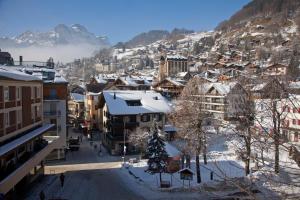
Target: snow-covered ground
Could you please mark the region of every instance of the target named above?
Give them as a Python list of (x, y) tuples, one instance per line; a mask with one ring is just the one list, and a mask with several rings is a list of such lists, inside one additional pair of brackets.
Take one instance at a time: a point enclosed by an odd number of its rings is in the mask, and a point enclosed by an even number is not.
[[(196, 172), (196, 168), (195, 159), (192, 159), (191, 164), (191, 169), (194, 173), (193, 179), (190, 183), (190, 187), (195, 187), (200, 186), (204, 183), (208, 183), (212, 182), (216, 180), (221, 181), (225, 178), (242, 177), (244, 176), (244, 169), (241, 161), (237, 161), (233, 152), (233, 150), (228, 148), (226, 144), (224, 146), (224, 141), (226, 137), (219, 137), (214, 139), (213, 145), (209, 146), (208, 153), (208, 164), (204, 166), (203, 160), (201, 155), (201, 170), (200, 168), (202, 182), (200, 185), (197, 183)], [(147, 169), (147, 160), (142, 160), (138, 163), (132, 164), (127, 163), (127, 169), (134, 175), (131, 177), (134, 177), (147, 185), (153, 189), (158, 188), (159, 184), (159, 175), (152, 175), (144, 171)], [(180, 173), (175, 173), (171, 174), (163, 174), (163, 181), (170, 181), (172, 185), (172, 189), (176, 188), (187, 187), (189, 183), (186, 180), (183, 186), (183, 180), (180, 180)], [(168, 149), (173, 149), (174, 152), (174, 146), (170, 144), (167, 144)], [(213, 173), (213, 181), (209, 179), (212, 171)]]
[[(300, 170), (296, 163), (288, 157), (288, 152), (281, 148), (280, 159), (281, 170), (280, 175), (274, 175), (273, 162), (274, 153), (271, 147), (266, 153), (265, 151), (265, 166), (261, 168), (258, 172), (254, 172), (246, 177), (244, 170), (244, 162), (237, 160), (236, 151), (242, 148), (241, 140), (233, 134), (223, 134), (219, 135), (215, 134), (211, 134), (210, 143), (208, 146), (208, 164), (204, 166), (202, 155), (201, 158), (201, 177), (202, 181), (200, 185), (197, 182), (195, 166), (195, 159), (192, 159), (191, 164), (191, 170), (195, 173), (193, 179), (190, 183), (190, 187), (188, 181), (183, 182), (180, 178), (179, 173), (168, 174), (166, 173), (162, 175), (162, 180), (171, 182), (171, 188), (167, 189), (159, 189), (159, 174), (153, 175), (146, 172), (147, 166), (147, 160), (142, 160), (138, 163), (133, 164), (127, 163), (125, 168), (122, 168), (121, 173), (125, 182), (131, 185), (133, 180), (136, 184), (136, 187), (143, 192), (150, 191), (182, 191), (190, 191), (192, 196), (200, 191), (212, 195), (212, 193), (209, 193), (207, 188), (212, 188), (218, 185), (214, 195), (221, 194), (221, 196), (227, 195), (238, 189), (236, 188), (231, 188), (231, 191), (223, 191), (219, 188), (225, 185), (226, 180), (234, 179), (238, 180), (252, 181), (262, 193), (256, 194), (263, 196), (262, 199), (269, 197), (276, 199), (282, 196), (287, 199), (291, 199), (300, 195)], [(173, 149), (176, 147), (169, 143), (167, 145), (168, 149)], [(254, 160), (251, 160), (251, 168), (255, 166)], [(211, 171), (213, 174), (213, 180), (210, 180)], [(226, 131), (221, 128), (221, 132)], [(253, 153), (259, 153), (254, 151), (253, 151)]]

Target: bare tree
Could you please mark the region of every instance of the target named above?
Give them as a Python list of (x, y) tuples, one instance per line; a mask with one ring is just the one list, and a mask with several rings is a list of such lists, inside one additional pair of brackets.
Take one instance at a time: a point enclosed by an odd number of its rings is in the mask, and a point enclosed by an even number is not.
[[(178, 133), (182, 139), (186, 140), (186, 149), (190, 149), (190, 152), (194, 153), (196, 158), (196, 168), (197, 182), (199, 183), (201, 182), (200, 163), (200, 154), (204, 152), (204, 158), (206, 158), (206, 154), (204, 146), (206, 146), (205, 141), (205, 136), (204, 138), (205, 133), (203, 130), (203, 126), (204, 122), (207, 117), (207, 113), (204, 111), (203, 96), (203, 92), (204, 88), (202, 86), (200, 79), (194, 78), (189, 81), (182, 93), (175, 110), (171, 115), (171, 120), (175, 125), (178, 129)], [(205, 159), (205, 163), (207, 162)]]
[(145, 152), (147, 145), (148, 138), (150, 137), (150, 132), (148, 128), (144, 128), (138, 127), (136, 129), (131, 132), (130, 131), (129, 138), (129, 142), (139, 149), (140, 153), (140, 157), (142, 158), (143, 151), (144, 152)]

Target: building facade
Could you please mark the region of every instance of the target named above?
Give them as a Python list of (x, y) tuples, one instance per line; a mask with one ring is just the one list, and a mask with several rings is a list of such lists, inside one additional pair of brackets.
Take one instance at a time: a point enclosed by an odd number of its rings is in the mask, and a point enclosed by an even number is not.
[(17, 193), (25, 189), (27, 184), (35, 179), (39, 174), (43, 174), (43, 162), (46, 156), (58, 146), (59, 137), (48, 138), (46, 135), (53, 125), (44, 123), (43, 118), (43, 84), (42, 80), (34, 76), (23, 73), (19, 71), (13, 70), (8, 67), (0, 67), (0, 193), (2, 193), (9, 197), (13, 192)]
[(183, 72), (188, 72), (187, 58), (186, 58), (182, 56), (171, 56), (169, 55), (165, 57), (163, 56), (162, 55), (160, 59), (159, 70), (159, 81), (161, 81), (168, 77), (175, 77), (178, 73)]
[(163, 128), (166, 120), (166, 113), (170, 112), (170, 108), (166, 100), (159, 93), (152, 91), (130, 91), (132, 90), (124, 91), (119, 90), (115, 91), (105, 91), (100, 95), (99, 102), (99, 109), (103, 119), (99, 122), (102, 124), (103, 140), (104, 145), (107, 146), (111, 154), (116, 155), (122, 154), (123, 152), (124, 144), (126, 147), (126, 153), (135, 152), (135, 145), (130, 143), (128, 140), (130, 132), (134, 131), (137, 127), (149, 129), (153, 124), (153, 120), (157, 120), (159, 128)]

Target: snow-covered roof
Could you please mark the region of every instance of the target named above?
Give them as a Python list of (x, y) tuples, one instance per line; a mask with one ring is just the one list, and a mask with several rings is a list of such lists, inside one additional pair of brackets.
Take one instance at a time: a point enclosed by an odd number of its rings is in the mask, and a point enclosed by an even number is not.
[[(154, 91), (144, 91), (122, 90), (108, 91), (103, 91), (103, 95), (109, 111), (113, 115), (134, 115), (146, 113), (167, 113), (171, 111), (171, 107), (169, 106), (167, 101), (161, 94)], [(129, 100), (139, 100), (141, 104), (140, 106), (130, 106), (125, 102)], [(114, 94), (116, 98), (114, 100)]]
[(187, 75), (189, 73), (187, 72), (179, 72), (179, 74), (178, 72), (176, 76), (179, 77), (183, 77)]
[(38, 77), (31, 75), (25, 73), (17, 70), (15, 69), (9, 68), (11, 67), (0, 66), (0, 77), (2, 77), (10, 79), (26, 81), (41, 81), (43, 80), (39, 77)]
[(166, 124), (164, 127), (164, 131), (167, 132), (176, 132), (177, 131), (175, 127), (174, 126), (170, 124)]
[(188, 168), (184, 168), (178, 171), (178, 173), (180, 173), (184, 171), (188, 171), (193, 174), (195, 173), (190, 169)]
[(289, 84), (289, 88), (294, 89), (299, 89), (300, 87), (300, 81), (295, 81), (297, 82), (292, 82)]
[(165, 143), (165, 147), (167, 154), (168, 152), (169, 157), (174, 157), (180, 155), (181, 153), (176, 147), (171, 144), (167, 142), (163, 142)]
[(234, 87), (236, 84), (236, 82), (232, 82), (228, 83), (213, 83), (213, 86), (220, 94), (225, 95), (229, 93), (233, 86)]
[(181, 82), (185, 82), (183, 80), (168, 78), (165, 79), (167, 80), (175, 85), (179, 86), (183, 86), (185, 85)]
[(124, 77), (120, 77), (119, 79), (125, 84), (131, 86), (138, 86), (138, 85), (135, 81), (135, 80), (128, 76)]
[(265, 87), (267, 83), (260, 83), (262, 84), (258, 84), (254, 86), (251, 90), (252, 91), (257, 91), (261, 90)]
[(183, 56), (179, 55), (167, 55), (167, 59), (177, 59), (184, 60), (182, 59), (186, 60), (187, 58)]
[(207, 93), (211, 88), (215, 88), (218, 92), (220, 95), (224, 95), (228, 94), (231, 90), (236, 84), (236, 82), (229, 82), (223, 83), (217, 82), (215, 83), (209, 83), (201, 84), (201, 86), (199, 88), (199, 92), (202, 93)]
[(72, 99), (77, 102), (84, 102), (84, 95), (76, 93), (72, 93), (70, 94)]

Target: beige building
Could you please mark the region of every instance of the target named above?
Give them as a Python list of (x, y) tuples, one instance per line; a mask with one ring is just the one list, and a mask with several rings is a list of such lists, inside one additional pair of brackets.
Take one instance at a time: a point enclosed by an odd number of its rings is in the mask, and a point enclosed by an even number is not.
[(85, 107), (85, 124), (88, 130), (97, 129), (99, 129), (99, 125), (100, 117), (98, 110), (98, 103), (99, 95), (102, 93), (96, 93), (88, 92), (85, 97), (84, 103)]
[(9, 67), (0, 67), (0, 193), (3, 193), (8, 198), (18, 194), (18, 189), (23, 188), (41, 174), (44, 173), (43, 161), (48, 154), (59, 146), (59, 136), (50, 138), (47, 135), (54, 125), (44, 123), (43, 108), (44, 108), (43, 97), (43, 84), (42, 80), (34, 76), (26, 74), (22, 72), (14, 70)]
[(166, 57), (162, 56), (161, 56), (160, 60), (159, 71), (159, 81), (161, 81), (168, 77), (175, 77), (178, 73), (183, 72), (188, 72), (187, 60), (188, 59), (182, 56), (173, 56), (167, 55)]

